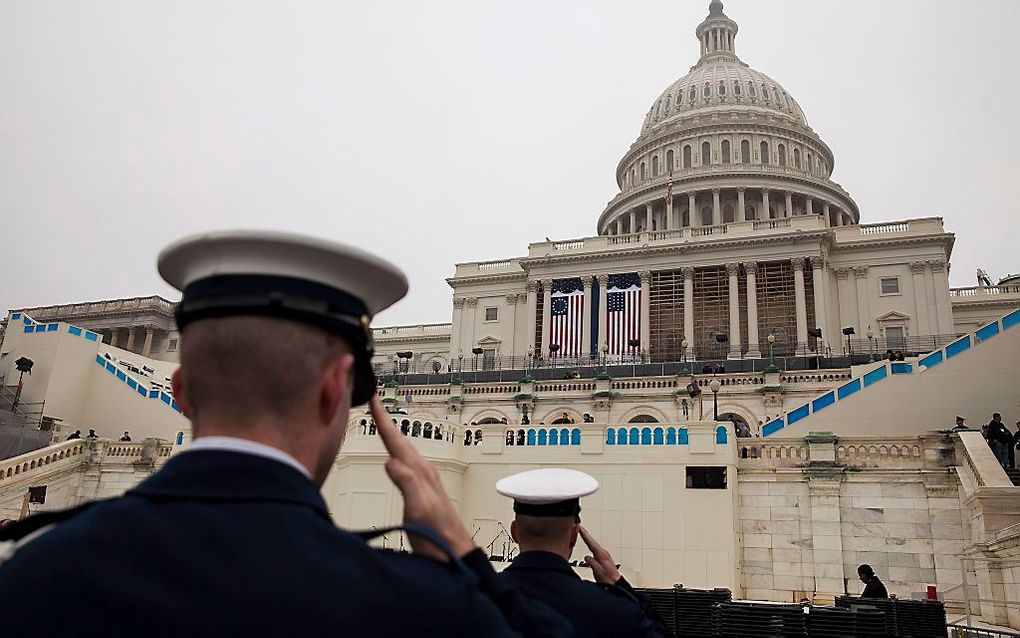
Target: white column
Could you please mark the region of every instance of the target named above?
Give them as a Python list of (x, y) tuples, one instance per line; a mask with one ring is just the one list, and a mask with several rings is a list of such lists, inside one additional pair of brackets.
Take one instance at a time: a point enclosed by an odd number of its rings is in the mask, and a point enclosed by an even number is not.
[(592, 276), (581, 276), (584, 298), (583, 302), (582, 319), (582, 346), (580, 354), (581, 357), (589, 357), (591, 354), (591, 305), (592, 295), (591, 297)]
[(828, 202), (824, 202), (823, 209), (823, 214), (825, 221), (825, 226), (831, 226), (830, 208), (830, 204)]
[(729, 337), (730, 349), (728, 358), (733, 359), (739, 359), (741, 356), (741, 346), (739, 312), (739, 263), (727, 263), (726, 267), (728, 275), (729, 309)]
[(744, 187), (739, 187), (737, 190), (737, 211), (735, 211), (734, 220), (737, 221), (744, 221), (745, 217), (745, 191)]
[(930, 262), (934, 280), (936, 313), (938, 321), (939, 334), (952, 334), (954, 330), (948, 280), (948, 276), (946, 262), (940, 260)]
[(770, 219), (769, 189), (765, 188), (766, 189), (762, 189), (762, 210), (756, 217), (757, 219), (766, 220)]
[(822, 330), (822, 339), (819, 347), (826, 345), (832, 345), (832, 339), (826, 291), (828, 284), (828, 275), (825, 260), (822, 256), (815, 256), (810, 258), (813, 274), (813, 298), (815, 313), (816, 327)]
[(935, 282), (930, 262), (925, 262), (925, 269), (924, 273), (926, 297), (928, 302), (928, 318), (932, 333), (936, 335), (939, 331), (939, 324), (935, 292)]
[(859, 313), (858, 313), (856, 292), (850, 280), (851, 271), (848, 267), (835, 268), (835, 273), (837, 281), (837, 292), (840, 308), (839, 337), (843, 342), (842, 328), (853, 326), (858, 333), (863, 334), (866, 329), (859, 327)]
[(793, 213), (792, 192), (788, 191), (785, 194), (785, 204), (786, 208), (785, 213), (785, 217), (789, 218), (793, 217)]
[(684, 279), (683, 315), (684, 331), (684, 339), (688, 341), (689, 347), (687, 354), (688, 358), (692, 357), (695, 350), (694, 335), (694, 286), (693, 282), (694, 268), (688, 266), (680, 268)]
[[(527, 295), (527, 311), (526, 342), (529, 350), (534, 354), (536, 350), (535, 337), (537, 322), (537, 292), (538, 282), (535, 280), (529, 280), (526, 285)], [(453, 353), (452, 357), (456, 357), (457, 353)]]
[(551, 297), (552, 279), (542, 279), (543, 293), (542, 337), (540, 354), (544, 358), (548, 358), (550, 354), (549, 352), (551, 323)]
[(872, 324), (869, 299), (867, 287), (868, 283), (868, 266), (856, 266), (852, 268), (856, 280), (857, 296), (857, 303), (859, 315), (859, 326), (857, 330), (858, 335), (863, 335)]
[(701, 226), (701, 221), (700, 214), (697, 210), (696, 191), (691, 191), (688, 193), (689, 203), (689, 219), (691, 227), (697, 227)]
[(643, 271), (639, 273), (641, 290), (640, 309), (640, 347), (642, 352), (648, 352), (650, 345), (650, 271)]
[[(667, 198), (666, 201), (665, 226), (665, 230), (669, 230), (673, 229), (674, 225), (673, 214), (673, 204), (671, 198)], [(680, 227), (679, 223), (675, 226)]]
[(796, 328), (797, 338), (796, 352), (803, 354), (805, 351), (805, 346), (807, 342), (807, 330), (806, 295), (804, 275), (805, 258), (795, 258), (791, 260), (794, 269)]
[(462, 332), (468, 337), (466, 350), (469, 352), (477, 346), (477, 342), (476, 329), (478, 324), (477, 309), (478, 297), (468, 297), (466, 300), (466, 307), (467, 309), (464, 313), (464, 318), (467, 323), (467, 329)]
[(598, 335), (598, 345), (601, 356), (601, 348), (603, 343), (607, 343), (607, 298), (608, 276), (606, 273), (597, 275), (599, 287), (599, 312)]
[(152, 342), (153, 344), (154, 329), (150, 327), (145, 327), (145, 338), (142, 351), (142, 356), (147, 357), (151, 354)]
[(810, 197), (806, 197), (806, 214), (810, 216), (814, 214), (813, 207), (813, 199)]
[(453, 300), (453, 309), (451, 329), (451, 335), (449, 359), (451, 363), (457, 360), (457, 355), (462, 351), (461, 336), (463, 308), (465, 299), (455, 297)]
[(637, 209), (631, 209), (629, 212), (629, 218), (630, 226), (629, 231), (632, 235), (637, 232)]
[(915, 323), (913, 336), (927, 336), (933, 334), (928, 318), (928, 309), (929, 303), (927, 298), (924, 274), (926, 263), (922, 261), (910, 263), (915, 306), (914, 313)]
[(721, 225), (722, 221), (720, 201), (720, 189), (712, 189), (713, 201), (713, 225)]
[(648, 232), (652, 230), (653, 210), (653, 203), (646, 203), (644, 231)]
[(133, 327), (128, 327), (128, 339), (126, 344), (125, 349), (129, 351), (134, 352), (135, 343), (136, 337), (136, 329)]
[(756, 271), (757, 263), (753, 261), (744, 262), (747, 305), (748, 347), (747, 358), (761, 358), (757, 305), (756, 286)]

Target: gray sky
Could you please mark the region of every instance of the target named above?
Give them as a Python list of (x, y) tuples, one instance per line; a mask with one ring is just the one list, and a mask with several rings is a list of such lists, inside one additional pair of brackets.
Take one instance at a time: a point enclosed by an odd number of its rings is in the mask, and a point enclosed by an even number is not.
[[(696, 25), (707, 15), (708, 0), (321, 2), (91, 0), (82, 2), (0, 1), (0, 210), (0, 308), (153, 294), (176, 298), (154, 271), (157, 250), (185, 233), (231, 227), (288, 229), (357, 244), (391, 258), (410, 274), (411, 294), (376, 323), (448, 322), (451, 296), (445, 281), (456, 262), (524, 255), (529, 241), (590, 236), (607, 201), (617, 192), (613, 174), (655, 97), (697, 61)], [(1020, 210), (1012, 180), (1020, 176), (1020, 122), (1017, 118), (1020, 4), (1014, 0), (957, 1), (821, 0), (727, 0), (726, 13), (738, 22), (737, 55), (786, 86), (836, 156), (834, 178), (856, 198), (865, 222), (940, 215), (958, 238), (952, 260), (952, 285), (973, 285), (977, 266), (996, 277), (1020, 270), (1016, 247)]]

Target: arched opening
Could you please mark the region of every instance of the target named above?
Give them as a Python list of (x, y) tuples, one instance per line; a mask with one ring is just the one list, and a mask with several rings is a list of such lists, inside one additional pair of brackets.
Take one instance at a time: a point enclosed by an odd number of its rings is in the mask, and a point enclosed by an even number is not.
[(734, 209), (732, 205), (727, 204), (723, 208), (723, 223), (731, 223), (735, 221), (734, 216)]
[(742, 93), (742, 88), (739, 80), (734, 80), (733, 85), (733, 91), (735, 96), (740, 96)]
[(812, 155), (810, 152), (806, 154), (806, 168), (808, 171), (813, 173)]
[(571, 424), (574, 422), (567, 413), (562, 413), (559, 417), (552, 421), (552, 424), (556, 425), (563, 424)]
[(616, 445), (616, 430), (612, 428), (608, 428), (606, 434), (606, 445)]
[(641, 429), (641, 445), (652, 445), (652, 433), (651, 428), (646, 427)]
[(487, 417), (477, 421), (476, 424), (479, 425), (498, 424), (502, 422), (494, 417)]
[(691, 168), (692, 164), (692, 150), (690, 145), (684, 145), (682, 152), (683, 154), (683, 168), (687, 169)]
[(794, 166), (797, 170), (801, 168), (801, 158), (800, 149), (796, 148), (793, 150)]
[(505, 440), (505, 446), (514, 446), (516, 437), (514, 430), (507, 430)]
[(689, 91), (689, 99), (692, 103), (693, 102), (697, 99), (697, 91), (696, 87), (692, 86), (691, 87)]
[(757, 97), (757, 91), (755, 86), (754, 83), (749, 81), (748, 84), (748, 92), (751, 97)]
[(709, 82), (705, 82), (703, 86), (703, 96), (707, 101), (711, 96), (711, 85)]
[(657, 156), (653, 156), (652, 161), (652, 177), (658, 176), (659, 172), (659, 162)]
[(662, 427), (658, 427), (653, 430), (653, 445), (662, 445), (664, 442), (664, 431)]
[(718, 92), (720, 96), (725, 96), (727, 92), (727, 90), (725, 81), (721, 80), (720, 80), (718, 88)]
[(406, 436), (410, 434), (410, 424), (408, 420), (403, 420), (400, 427), (402, 433)]
[(570, 431), (570, 445), (581, 445), (581, 432), (580, 428), (575, 428)]
[(526, 433), (524, 429), (519, 429), (517, 432), (517, 446), (525, 446), (525, 441)]
[(784, 144), (778, 144), (778, 153), (779, 165), (784, 167), (787, 165), (786, 148)]
[(723, 164), (727, 164), (731, 163), (731, 145), (729, 140), (723, 140), (721, 143), (721, 160)]
[(641, 162), (640, 167), (640, 175), (642, 180), (646, 180), (647, 178), (647, 168), (645, 162)]
[(482, 443), (483, 437), (483, 431), (479, 429), (474, 432), (474, 445), (478, 445)]
[(770, 96), (768, 88), (765, 84), (762, 84), (761, 88), (762, 94), (762, 96), (765, 101), (769, 101), (770, 100)]
[(733, 430), (737, 438), (749, 438), (753, 435), (749, 425), (745, 419), (739, 415), (734, 413), (725, 413), (719, 415), (719, 421), (724, 422), (731, 422), (733, 425)]
[(713, 225), (713, 218), (712, 208), (709, 206), (704, 206), (701, 211), (701, 224), (704, 226), (709, 226)]
[(645, 414), (641, 414), (633, 417), (627, 423), (659, 423), (658, 419), (651, 415)]
[(555, 446), (559, 445), (559, 433), (557, 429), (554, 428), (549, 430), (548, 441), (549, 446)]
[(422, 430), (423, 434), (423, 438), (431, 439), (433, 435), (433, 427), (431, 423), (425, 423)]
[(740, 148), (741, 157), (740, 162), (748, 165), (751, 161), (750, 142), (747, 140), (742, 140)]
[(672, 173), (674, 166), (674, 151), (671, 149), (666, 152), (666, 168), (667, 172)]
[(708, 141), (702, 142), (701, 151), (701, 164), (706, 166), (711, 164), (711, 145)]
[(763, 140), (760, 144), (760, 163), (766, 165), (770, 163), (769, 150), (769, 143)]
[(418, 420), (412, 423), (411, 436), (414, 437), (421, 437), (421, 424)]

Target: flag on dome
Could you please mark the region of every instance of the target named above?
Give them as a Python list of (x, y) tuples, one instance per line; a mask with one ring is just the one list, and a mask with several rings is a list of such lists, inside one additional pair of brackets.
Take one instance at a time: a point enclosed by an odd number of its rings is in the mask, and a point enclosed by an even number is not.
[(634, 352), (630, 345), (630, 340), (640, 340), (641, 295), (640, 278), (636, 273), (609, 275), (607, 287), (607, 329), (606, 342), (609, 348), (608, 353), (611, 357)]
[(670, 179), (667, 186), (666, 198), (667, 210), (669, 210), (672, 208), (673, 194), (673, 182), (671, 178)]
[(580, 278), (554, 280), (552, 285), (551, 300), (550, 345), (557, 344), (560, 348), (552, 355), (558, 357), (576, 357), (581, 356), (583, 349), (583, 329), (584, 299), (583, 288)]

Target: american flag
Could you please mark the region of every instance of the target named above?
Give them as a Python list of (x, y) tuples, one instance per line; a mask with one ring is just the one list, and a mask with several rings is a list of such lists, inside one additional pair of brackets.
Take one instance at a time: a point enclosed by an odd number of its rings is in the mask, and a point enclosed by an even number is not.
[(606, 341), (609, 347), (609, 355), (633, 354), (634, 349), (630, 347), (629, 342), (640, 338), (641, 292), (639, 276), (635, 273), (620, 275), (610, 275), (607, 287), (607, 332)]
[(667, 186), (666, 201), (668, 209), (672, 207), (673, 193), (673, 184), (672, 179), (670, 179)]
[(579, 278), (571, 279), (553, 280), (551, 300), (550, 345), (559, 344), (559, 350), (552, 356), (561, 357), (580, 357), (584, 349), (583, 340), (583, 310), (584, 298), (583, 289)]

